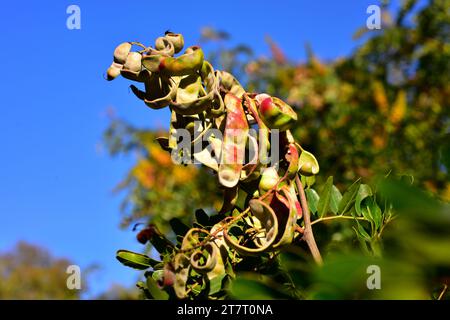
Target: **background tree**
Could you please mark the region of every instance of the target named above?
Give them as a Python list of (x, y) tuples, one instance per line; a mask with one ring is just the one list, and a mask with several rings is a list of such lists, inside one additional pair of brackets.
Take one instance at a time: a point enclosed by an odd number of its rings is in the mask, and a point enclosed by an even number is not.
[(41, 247), (24, 242), (20, 242), (9, 252), (0, 253), (0, 299), (79, 299), (82, 293), (86, 291), (86, 282), (82, 283), (81, 290), (68, 290), (66, 282), (69, 275), (66, 272), (68, 266), (74, 264), (66, 258), (54, 258), (48, 251)]

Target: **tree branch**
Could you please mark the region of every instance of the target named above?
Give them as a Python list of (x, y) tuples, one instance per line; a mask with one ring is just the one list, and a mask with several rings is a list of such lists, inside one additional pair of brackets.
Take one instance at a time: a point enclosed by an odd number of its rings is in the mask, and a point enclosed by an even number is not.
[(303, 211), (303, 215), (304, 223), (305, 224), (304, 229), (303, 238), (306, 242), (315, 261), (318, 265), (322, 265), (323, 261), (319, 250), (315, 241), (311, 225), (310, 213), (309, 208), (301, 181), (298, 175), (296, 175), (296, 183), (298, 191), (300, 198), (300, 203)]

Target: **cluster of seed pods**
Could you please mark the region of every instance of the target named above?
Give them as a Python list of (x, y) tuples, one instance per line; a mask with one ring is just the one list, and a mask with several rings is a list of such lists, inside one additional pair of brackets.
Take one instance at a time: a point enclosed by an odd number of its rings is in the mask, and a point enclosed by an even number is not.
[[(107, 72), (107, 80), (112, 80), (121, 75), (125, 78), (140, 83), (143, 89), (131, 84), (131, 91), (151, 109), (170, 108), (171, 114), (170, 132), (167, 137), (158, 138), (161, 147), (173, 154), (181, 154), (177, 131), (186, 130), (192, 135), (192, 149), (183, 149), (183, 155), (188, 154), (217, 173), (218, 181), (224, 191), (224, 202), (220, 212), (224, 219), (209, 230), (193, 228), (185, 236), (179, 250), (175, 253), (166, 273), (172, 275), (173, 281), (169, 281), (179, 298), (186, 297), (186, 284), (191, 269), (211, 280), (225, 272), (224, 264), (228, 258), (227, 252), (236, 252), (240, 255), (256, 255), (266, 252), (271, 252), (293, 241), (298, 220), (303, 216), (295, 183), (296, 176), (310, 176), (318, 173), (319, 167), (316, 158), (300, 146), (294, 139), (290, 131), (297, 121), (297, 113), (282, 100), (264, 93), (258, 94), (246, 92), (239, 82), (228, 72), (215, 70), (209, 62), (205, 60), (202, 49), (197, 46), (188, 47), (180, 56), (174, 56), (183, 50), (184, 40), (182, 35), (168, 32), (162, 37), (157, 38), (153, 47), (134, 42), (121, 43), (115, 50), (113, 61)], [(274, 147), (281, 156), (275, 163), (269, 162), (266, 158)], [(232, 226), (240, 225), (244, 236), (233, 234)], [(261, 133), (257, 136), (249, 135), (250, 128), (257, 128)], [(236, 212), (247, 213), (239, 219), (234, 218)], [(275, 145), (272, 140), (275, 130), (279, 139)], [(248, 149), (255, 151), (250, 158), (245, 156)], [(132, 51), (132, 47), (139, 47), (140, 51)]]

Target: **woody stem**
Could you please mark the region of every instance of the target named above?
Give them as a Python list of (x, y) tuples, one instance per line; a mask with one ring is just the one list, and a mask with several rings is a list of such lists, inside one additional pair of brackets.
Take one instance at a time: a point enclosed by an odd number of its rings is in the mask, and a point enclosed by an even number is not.
[(304, 229), (303, 238), (306, 242), (315, 261), (318, 265), (322, 265), (323, 261), (319, 250), (315, 241), (314, 236), (311, 225), (310, 213), (303, 186), (300, 179), (298, 175), (296, 177), (296, 183), (298, 191), (300, 198), (300, 203), (303, 211)]

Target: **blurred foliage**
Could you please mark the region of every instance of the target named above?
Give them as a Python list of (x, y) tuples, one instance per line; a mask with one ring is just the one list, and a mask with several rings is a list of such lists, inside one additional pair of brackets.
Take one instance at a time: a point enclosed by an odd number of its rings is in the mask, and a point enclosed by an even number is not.
[(320, 158), (323, 177), (333, 175), (339, 183), (347, 184), (359, 177), (370, 178), (377, 174), (385, 174), (391, 171), (414, 175), (415, 179), (428, 189), (439, 194), (445, 199), (450, 199), (449, 171), (443, 168), (439, 148), (450, 140), (450, 36), (450, 0), (432, 0), (415, 14), (411, 13), (417, 1), (405, 1), (399, 12), (394, 16), (385, 10), (383, 16), (382, 31), (371, 31), (363, 27), (354, 36), (364, 42), (349, 56), (324, 64), (307, 46), (308, 60), (305, 64), (289, 62), (280, 49), (270, 39), (269, 43), (273, 59), (261, 58), (246, 63), (246, 80), (249, 91), (265, 92), (284, 98), (299, 110), (299, 125), (294, 134), (305, 146)]
[(99, 300), (136, 300), (141, 298), (141, 294), (139, 290), (135, 287), (131, 288), (125, 287), (121, 285), (117, 284), (112, 284), (106, 291), (95, 297), (92, 299)]
[(0, 299), (79, 299), (81, 294), (86, 290), (86, 284), (82, 282), (81, 290), (68, 290), (66, 283), (69, 274), (66, 273), (67, 267), (73, 263), (67, 259), (63, 258), (56, 258), (52, 256), (43, 248), (23, 242), (20, 242), (9, 252), (0, 253)]
[[(450, 281), (450, 233), (450, 205), (436, 200), (418, 188), (402, 181), (392, 179), (384, 180), (378, 183), (378, 196), (383, 198), (380, 202), (389, 201), (395, 213), (395, 223), (389, 224), (383, 235), (383, 239), (379, 244), (382, 249), (382, 255), (367, 254), (365, 249), (361, 251), (356, 247), (351, 247), (352, 241), (341, 241), (349, 229), (345, 224), (328, 221), (323, 226), (327, 231), (316, 229), (314, 230), (330, 235), (327, 240), (323, 238), (318, 241), (321, 248), (325, 248), (324, 266), (318, 268), (306, 258), (304, 250), (294, 246), (287, 248), (278, 258), (279, 268), (269, 274), (245, 273), (239, 274), (231, 287), (232, 297), (242, 299), (301, 298), (320, 299), (450, 299), (449, 287)], [(366, 282), (370, 275), (367, 267), (376, 265), (380, 268), (381, 289), (368, 290)], [(357, 231), (360, 246), (366, 240), (366, 236)]]

